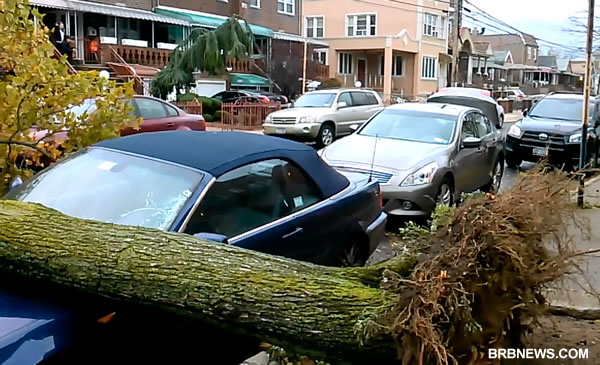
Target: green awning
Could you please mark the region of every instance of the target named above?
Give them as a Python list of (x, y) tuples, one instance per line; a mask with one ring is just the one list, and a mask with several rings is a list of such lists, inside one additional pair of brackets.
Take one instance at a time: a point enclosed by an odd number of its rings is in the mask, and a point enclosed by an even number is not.
[[(155, 13), (169, 16), (187, 21), (193, 26), (211, 28), (215, 28), (224, 23), (227, 19), (226, 17), (206, 15), (202, 15), (180, 9), (176, 10), (159, 7), (154, 9)], [(273, 30), (265, 27), (250, 24), (250, 28), (255, 36), (263, 36), (272, 38), (274, 34)]]
[(271, 84), (268, 79), (254, 74), (249, 74), (231, 73), (231, 85), (238, 87), (242, 86), (245, 87), (271, 87)]

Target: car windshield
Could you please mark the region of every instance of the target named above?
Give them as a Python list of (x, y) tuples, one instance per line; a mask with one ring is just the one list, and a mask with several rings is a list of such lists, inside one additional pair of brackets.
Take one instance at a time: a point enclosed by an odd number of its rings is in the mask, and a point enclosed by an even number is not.
[(83, 151), (59, 163), (39, 174), (18, 188), (9, 193), (6, 198), (20, 201), (38, 203), (73, 217), (111, 223), (167, 230), (173, 223), (175, 219), (202, 179), (203, 174), (194, 170), (166, 163), (108, 150), (94, 148)]
[(93, 113), (96, 109), (96, 107), (95, 100), (91, 99), (86, 99), (82, 104), (74, 106), (68, 109), (67, 112), (72, 113), (73, 113), (76, 118), (80, 117), (85, 113), (89, 114)]
[(336, 94), (332, 93), (314, 93), (312, 94), (306, 94), (300, 97), (294, 104), (295, 107), (304, 107), (308, 108), (313, 107), (331, 107)]
[[(552, 120), (557, 120), (570, 121), (580, 123), (582, 115), (582, 109), (583, 99), (567, 99), (545, 98), (537, 102), (533, 107), (529, 113), (529, 116), (533, 118), (538, 118)], [(592, 116), (594, 104), (591, 101), (589, 109), (589, 115)]]
[(386, 138), (433, 144), (449, 144), (453, 136), (457, 118), (452, 116), (430, 113), (417, 112), (402, 110), (387, 109), (372, 118), (359, 132), (360, 135), (371, 136), (377, 136), (381, 138)]

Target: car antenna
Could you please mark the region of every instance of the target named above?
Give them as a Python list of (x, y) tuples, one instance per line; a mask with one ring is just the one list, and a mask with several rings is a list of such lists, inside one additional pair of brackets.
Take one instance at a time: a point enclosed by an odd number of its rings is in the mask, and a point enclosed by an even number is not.
[(374, 145), (374, 149), (372, 157), (371, 165), (370, 169), (368, 182), (371, 182), (373, 173), (374, 162), (376, 151), (378, 139), (378, 134), (376, 134), (375, 144)]

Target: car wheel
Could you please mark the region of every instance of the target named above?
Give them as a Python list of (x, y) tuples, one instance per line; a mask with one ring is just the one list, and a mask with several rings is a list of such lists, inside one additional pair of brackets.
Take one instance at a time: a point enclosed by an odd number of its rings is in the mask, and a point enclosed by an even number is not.
[(361, 267), (365, 265), (368, 258), (364, 243), (363, 245), (360, 240), (356, 238), (352, 238), (350, 242), (345, 246), (343, 251), (340, 256), (339, 260), (342, 267)]
[(492, 171), (492, 178), (490, 182), (480, 189), (483, 191), (494, 194), (497, 194), (500, 188), (503, 175), (504, 165), (504, 161), (498, 159), (496, 162)]
[(330, 125), (326, 124), (324, 124), (319, 131), (317, 138), (317, 143), (319, 148), (325, 147), (329, 145), (334, 142), (335, 136), (335, 132), (334, 128)]
[(444, 178), (439, 186), (438, 191), (436, 198), (436, 205), (452, 206), (454, 199), (453, 194), (454, 196), (453, 186), (448, 178)]
[(522, 159), (509, 155), (507, 155), (505, 160), (507, 165), (509, 168), (518, 169), (522, 162)]

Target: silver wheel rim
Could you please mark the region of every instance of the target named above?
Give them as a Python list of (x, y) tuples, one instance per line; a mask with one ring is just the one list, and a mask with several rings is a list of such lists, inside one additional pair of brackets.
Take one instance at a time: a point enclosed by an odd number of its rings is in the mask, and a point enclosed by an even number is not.
[(322, 141), (324, 145), (328, 145), (332, 143), (333, 139), (333, 135), (332, 131), (328, 128), (324, 128), (322, 132)]
[(502, 169), (501, 162), (497, 162), (494, 169), (493, 173), (492, 182), (492, 193), (497, 193), (500, 187), (502, 176)]
[(440, 187), (437, 199), (437, 201), (436, 201), (438, 205), (450, 206), (451, 204), (452, 195), (451, 190), (449, 185), (444, 183)]

